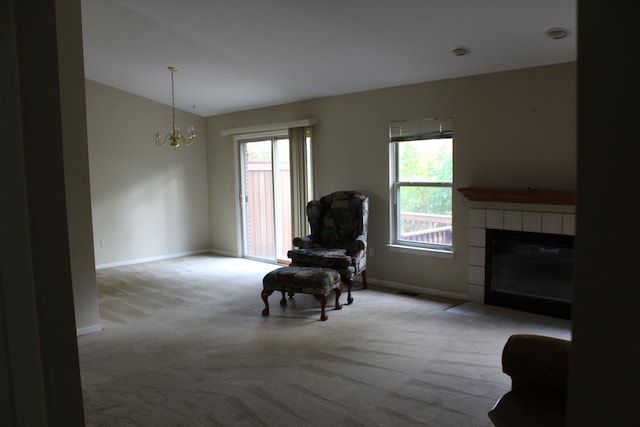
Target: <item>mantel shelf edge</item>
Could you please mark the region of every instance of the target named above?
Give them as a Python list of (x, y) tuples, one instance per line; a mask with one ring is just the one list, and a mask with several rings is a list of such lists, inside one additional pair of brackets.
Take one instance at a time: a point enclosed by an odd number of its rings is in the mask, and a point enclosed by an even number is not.
[(464, 197), (471, 201), (501, 202), (506, 203), (519, 203), (538, 204), (561, 205), (575, 205), (575, 191), (569, 190), (550, 190), (526, 188), (527, 189), (509, 188), (466, 187), (457, 189)]

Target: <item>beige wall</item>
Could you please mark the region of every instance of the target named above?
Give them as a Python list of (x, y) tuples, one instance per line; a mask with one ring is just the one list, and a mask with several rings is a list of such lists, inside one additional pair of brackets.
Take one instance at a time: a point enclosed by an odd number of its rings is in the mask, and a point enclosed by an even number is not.
[(192, 122), (200, 136), (199, 142), (178, 152), (154, 146), (152, 136), (156, 126), (167, 132), (171, 120), (170, 107), (91, 81), (86, 81), (90, 169), (96, 263), (99, 267), (192, 252), (209, 248), (218, 253), (234, 256), (241, 254), (237, 202), (238, 169), (233, 137), (220, 135), (223, 129), (311, 118), (320, 120), (314, 131), (315, 192), (319, 196), (340, 189), (355, 189), (371, 195), (369, 244), (376, 252), (368, 261), (368, 276), (371, 281), (408, 289), (426, 289), (446, 295), (467, 296), (467, 200), (454, 191), (454, 257), (443, 258), (389, 251), (389, 200), (387, 123), (394, 120), (434, 117), (453, 117), (455, 139), (454, 158), (455, 188), (470, 186), (495, 186), (575, 189), (576, 161), (576, 63), (557, 65), (391, 88), (325, 98), (203, 118), (178, 110), (177, 121), (183, 127)]
[(79, 333), (88, 332), (99, 328), (98, 303), (92, 233), (91, 210), (86, 123), (83, 53), (79, 2), (59, 2), (55, 5), (58, 24), (58, 64), (60, 79), (60, 94), (64, 155), (66, 200), (70, 255), (76, 326)]
[(171, 129), (171, 107), (88, 80), (86, 86), (90, 181), (93, 212), (93, 228), (96, 265), (101, 266), (158, 258), (209, 249), (209, 239), (206, 140), (203, 117), (176, 110), (176, 122), (183, 130), (192, 123), (200, 139), (191, 145), (175, 151), (166, 146), (156, 147), (153, 136), (157, 125), (164, 134)]
[(211, 247), (223, 253), (239, 254), (237, 234), (238, 222), (236, 214), (237, 198), (235, 184), (237, 177), (232, 136), (221, 136), (222, 129), (311, 118), (320, 120), (314, 131), (315, 190), (318, 196), (340, 189), (358, 190), (371, 195), (369, 226), (369, 246), (375, 248), (375, 255), (368, 260), (368, 277), (371, 281), (404, 287), (427, 288), (445, 294), (466, 295), (467, 268), (467, 201), (458, 193), (453, 194), (455, 255), (452, 259), (393, 252), (385, 246), (389, 241), (388, 121), (435, 117), (452, 117), (454, 129), (454, 186), (537, 187), (559, 189), (575, 189), (576, 176), (576, 63), (564, 64), (363, 92), (216, 116), (207, 118), (210, 201)]

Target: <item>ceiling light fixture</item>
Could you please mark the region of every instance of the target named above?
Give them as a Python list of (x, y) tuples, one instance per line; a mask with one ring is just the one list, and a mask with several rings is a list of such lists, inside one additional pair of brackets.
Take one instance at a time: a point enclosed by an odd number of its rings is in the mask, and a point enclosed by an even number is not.
[(569, 34), (569, 30), (562, 28), (552, 28), (548, 30), (545, 33), (548, 37), (554, 40), (559, 40), (564, 38), (568, 36)]
[[(183, 140), (183, 136), (180, 132), (180, 130), (176, 125), (175, 116), (174, 93), (174, 72), (178, 71), (176, 67), (170, 66), (168, 68), (171, 72), (172, 107), (172, 132), (165, 135), (164, 139), (161, 139), (159, 127), (156, 128), (155, 137), (155, 141), (158, 146), (163, 146), (168, 140), (170, 143), (170, 147), (177, 151)], [(188, 129), (186, 137), (184, 140), (185, 145), (190, 145), (196, 138), (194, 127), (191, 125)]]
[(459, 47), (455, 47), (451, 49), (451, 53), (456, 56), (465, 56), (470, 54), (470, 49), (466, 47), (460, 46)]

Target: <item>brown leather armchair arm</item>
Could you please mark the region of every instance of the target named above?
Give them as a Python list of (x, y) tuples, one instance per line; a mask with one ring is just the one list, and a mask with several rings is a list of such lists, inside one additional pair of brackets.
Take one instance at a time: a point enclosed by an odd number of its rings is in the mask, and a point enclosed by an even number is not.
[(528, 384), (534, 384), (564, 391), (567, 389), (569, 352), (570, 341), (539, 335), (517, 334), (511, 336), (506, 343), (502, 355), (503, 372), (512, 378), (512, 391)]
[(503, 372), (510, 376), (512, 381), (511, 391), (500, 398), (488, 415), (496, 427), (536, 427), (560, 427), (565, 425), (566, 394), (568, 375), (568, 365), (570, 341), (545, 336), (524, 334), (511, 335), (505, 344), (502, 355)]

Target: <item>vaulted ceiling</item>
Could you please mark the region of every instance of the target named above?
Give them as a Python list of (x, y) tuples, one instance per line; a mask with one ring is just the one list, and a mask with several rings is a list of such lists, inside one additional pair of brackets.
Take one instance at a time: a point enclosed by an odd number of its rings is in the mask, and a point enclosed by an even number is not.
[[(204, 116), (320, 97), (421, 82), (567, 62), (576, 61), (576, 0), (178, 0), (82, 0), (85, 75), (89, 79), (169, 105), (171, 101), (171, 74), (167, 67), (175, 65), (175, 103), (177, 108)], [(569, 30), (569, 36), (556, 41), (544, 34), (553, 27)], [(451, 48), (466, 46), (471, 52), (465, 56), (453, 56)]]

